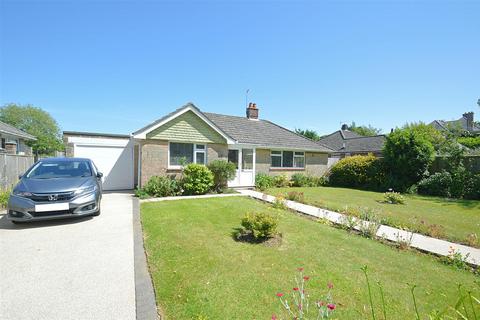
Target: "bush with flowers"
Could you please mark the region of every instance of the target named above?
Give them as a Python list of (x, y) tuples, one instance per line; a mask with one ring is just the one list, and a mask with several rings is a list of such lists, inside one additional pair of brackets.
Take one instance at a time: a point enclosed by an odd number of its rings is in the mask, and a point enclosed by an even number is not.
[(336, 309), (336, 305), (333, 300), (332, 292), (333, 286), (332, 282), (327, 284), (327, 293), (320, 299), (315, 301), (312, 306), (310, 300), (310, 296), (306, 288), (306, 285), (310, 279), (310, 277), (304, 274), (304, 268), (298, 268), (298, 273), (295, 277), (295, 285), (290, 294), (285, 294), (280, 292), (276, 294), (282, 307), (281, 315), (272, 314), (271, 320), (290, 319), (300, 320), (317, 319), (329, 319), (334, 313)]

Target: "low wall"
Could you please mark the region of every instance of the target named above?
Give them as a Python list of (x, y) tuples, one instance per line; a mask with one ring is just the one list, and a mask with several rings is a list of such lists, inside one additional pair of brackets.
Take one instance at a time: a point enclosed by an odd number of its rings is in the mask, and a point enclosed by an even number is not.
[(24, 173), (34, 163), (34, 159), (32, 156), (16, 155), (4, 154), (0, 154), (0, 189), (4, 189), (9, 188), (18, 182), (18, 176)]

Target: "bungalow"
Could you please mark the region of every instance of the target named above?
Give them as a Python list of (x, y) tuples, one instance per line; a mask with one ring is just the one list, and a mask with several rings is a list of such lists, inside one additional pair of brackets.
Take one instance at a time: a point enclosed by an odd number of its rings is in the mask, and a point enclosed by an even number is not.
[(385, 135), (367, 136), (362, 136), (348, 129), (348, 125), (344, 124), (341, 129), (323, 137), (317, 142), (334, 150), (335, 150), (332, 154), (333, 157), (338, 158), (342, 158), (354, 155), (360, 155), (373, 154), (378, 157), (382, 156), (382, 150), (386, 139)]
[(321, 175), (327, 170), (328, 156), (332, 150), (267, 120), (259, 120), (259, 110), (255, 103), (250, 103), (246, 110), (246, 117), (233, 116), (203, 112), (190, 102), (184, 106), (133, 133), (132, 138), (135, 142), (134, 150), (138, 180), (138, 185), (144, 185), (152, 175), (173, 174), (178, 174), (184, 162), (206, 164), (216, 159), (223, 159), (234, 163), (237, 169), (236, 177), (228, 185), (232, 187), (248, 187), (255, 185), (255, 175), (260, 172), (273, 175), (282, 174), (292, 175), (299, 172), (311, 175)]
[(18, 155), (32, 155), (32, 148), (26, 145), (26, 141), (31, 141), (37, 139), (35, 137), (25, 132), (10, 125), (0, 121), (0, 153), (4, 153)]
[(207, 164), (216, 159), (222, 159), (234, 163), (237, 170), (235, 178), (229, 182), (229, 187), (250, 187), (255, 185), (255, 175), (260, 172), (273, 175), (301, 173), (320, 176), (327, 170), (328, 157), (332, 150), (267, 120), (259, 120), (259, 109), (251, 102), (246, 110), (246, 117), (233, 116), (203, 112), (190, 102), (184, 106), (129, 135), (64, 131), (64, 139), (67, 156), (91, 158), (104, 176), (103, 186), (105, 190), (131, 189), (135, 186), (143, 186), (153, 175), (179, 175), (185, 163)]

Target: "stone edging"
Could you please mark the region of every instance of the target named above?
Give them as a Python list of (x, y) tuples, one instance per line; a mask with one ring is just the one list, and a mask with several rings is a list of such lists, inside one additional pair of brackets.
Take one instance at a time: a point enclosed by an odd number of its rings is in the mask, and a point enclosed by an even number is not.
[(154, 289), (151, 277), (148, 269), (144, 247), (142, 227), (140, 219), (140, 208), (138, 199), (133, 198), (132, 208), (133, 214), (134, 265), (135, 293), (136, 317), (137, 320), (154, 320), (160, 318), (157, 309)]
[(170, 201), (177, 200), (197, 199), (210, 198), (234, 197), (237, 196), (248, 196), (247, 194), (237, 193), (233, 193), (231, 194), (210, 194), (206, 195), (188, 196), (175, 196), (169, 197), (153, 198), (140, 200), (141, 203), (152, 202)]
[[(379, 238), (385, 239), (394, 242), (407, 242), (411, 247), (440, 256), (448, 256), (452, 248), (457, 252), (461, 253), (463, 257), (466, 257), (467, 262), (473, 265), (480, 266), (480, 249), (475, 248), (447, 241), (434, 238), (384, 225), (380, 225), (375, 235)], [(289, 208), (307, 215), (328, 220), (336, 224), (345, 225), (345, 221), (346, 215), (336, 212), (288, 200), (284, 200), (284, 204)], [(272, 203), (277, 199), (273, 196), (250, 190), (239, 190), (243, 194), (267, 202)], [(362, 224), (368, 226), (370, 222), (361, 220), (357, 218), (350, 218), (358, 224)]]

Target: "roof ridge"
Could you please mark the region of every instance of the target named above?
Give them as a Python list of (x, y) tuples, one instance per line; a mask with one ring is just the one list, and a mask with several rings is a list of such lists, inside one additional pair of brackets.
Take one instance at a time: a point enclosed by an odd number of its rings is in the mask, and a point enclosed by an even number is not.
[(378, 134), (380, 135), (366, 136), (361, 136), (357, 137), (345, 138), (345, 140), (361, 139), (367, 138), (380, 137), (386, 137), (386, 135), (384, 134)]

